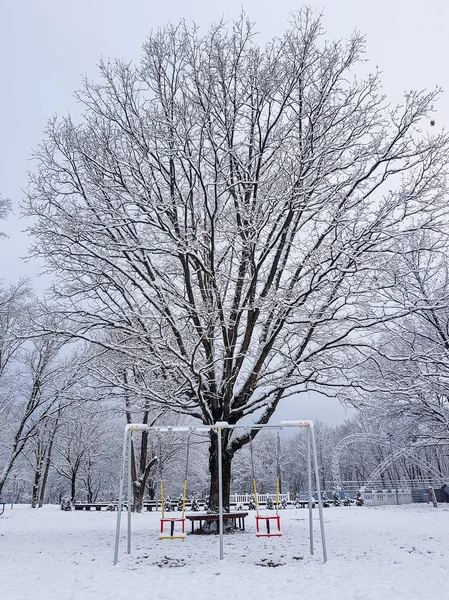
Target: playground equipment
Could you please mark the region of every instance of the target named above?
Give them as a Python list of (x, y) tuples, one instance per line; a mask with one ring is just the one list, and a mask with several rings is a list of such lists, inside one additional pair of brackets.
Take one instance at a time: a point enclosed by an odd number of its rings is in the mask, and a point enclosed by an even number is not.
[[(166, 540), (185, 539), (185, 510), (187, 487), (190, 440), (190, 431), (187, 437), (187, 447), (185, 471), (185, 475), (183, 485), (183, 492), (181, 510), (181, 518), (165, 518), (165, 501), (163, 477), (162, 473), (161, 450), (161, 445), (159, 442), (159, 459), (158, 464), (160, 479), (159, 485), (161, 509), (160, 530), (159, 540)], [(178, 522), (181, 526), (181, 531), (175, 535), (175, 526)], [(170, 533), (167, 535), (164, 530), (166, 524), (170, 525)]]
[(219, 557), (221, 561), (224, 557), (223, 522), (223, 493), (222, 470), (222, 432), (226, 429), (236, 430), (241, 429), (249, 431), (261, 429), (281, 429), (289, 427), (295, 427), (304, 430), (307, 434), (307, 458), (309, 513), (309, 531), (310, 553), (314, 555), (312, 496), (312, 461), (316, 484), (318, 501), (323, 561), (327, 562), (327, 554), (324, 525), (323, 509), (319, 479), (316, 445), (313, 422), (309, 420), (301, 421), (284, 421), (277, 425), (230, 425), (226, 422), (217, 422), (212, 425), (204, 425), (200, 427), (152, 426), (144, 424), (130, 424), (125, 426), (122, 459), (120, 474), (119, 490), (114, 551), (114, 565), (118, 562), (124, 486), (125, 478), (127, 479), (128, 500), (127, 505), (127, 554), (131, 554), (132, 504), (131, 499), (132, 493), (131, 462), (132, 434), (143, 431), (166, 432), (170, 431), (177, 432), (214, 432), (217, 436), (219, 509), (218, 513), (219, 531)]
[(342, 480), (340, 468), (340, 460), (342, 452), (349, 446), (358, 442), (368, 443), (366, 442), (376, 443), (382, 446), (388, 444), (388, 440), (382, 436), (366, 432), (362, 433), (350, 434), (338, 442), (334, 449), (332, 456), (332, 476), (335, 489), (341, 489), (342, 485)]
[(406, 458), (410, 462), (421, 468), (441, 484), (445, 483), (445, 478), (426, 460), (415, 455), (414, 452), (420, 446), (411, 446), (409, 447), (401, 448), (396, 450), (391, 454), (372, 472), (365, 485), (366, 488), (373, 487), (374, 483), (384, 471), (401, 458)]
[(391, 438), (384, 436), (367, 432), (348, 435), (339, 441), (334, 449), (332, 457), (332, 475), (334, 487), (339, 490), (342, 486), (342, 480), (340, 468), (340, 460), (342, 452), (351, 445), (358, 442), (376, 444), (384, 448), (388, 455), (371, 474), (363, 484), (366, 489), (374, 488), (378, 484), (378, 480), (384, 471), (401, 459), (405, 458), (410, 462), (422, 468), (436, 483), (440, 485), (444, 483), (446, 478), (439, 473), (429, 462), (417, 455), (417, 451), (422, 448), (427, 447), (423, 443), (412, 443), (406, 446), (394, 450), (391, 445)]
[[(280, 455), (280, 442), (279, 429), (277, 435), (276, 467), (277, 469), (275, 484), (275, 515), (260, 515), (259, 510), (259, 505), (257, 489), (257, 482), (253, 454), (253, 436), (250, 437), (250, 452), (252, 469), (253, 485), (254, 500), (256, 508), (256, 515), (255, 519), (256, 529), (256, 537), (278, 537), (282, 536), (279, 511), (279, 492), (280, 470), (279, 453)], [(265, 524), (265, 532), (260, 531), (261, 522)], [(273, 532), (271, 529), (271, 522), (273, 522), (276, 528)]]

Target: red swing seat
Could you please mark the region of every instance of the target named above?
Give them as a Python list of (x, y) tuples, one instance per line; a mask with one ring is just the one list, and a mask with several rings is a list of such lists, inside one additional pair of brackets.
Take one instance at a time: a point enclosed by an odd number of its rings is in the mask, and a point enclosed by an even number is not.
[[(186, 536), (185, 533), (185, 517), (180, 518), (160, 518), (160, 533), (159, 540), (168, 539), (172, 540), (175, 539), (180, 539), (184, 540)], [(181, 526), (181, 532), (177, 535), (175, 535), (175, 524), (180, 522)], [(164, 531), (164, 525), (169, 523), (170, 529), (170, 533), (168, 536)]]
[[(274, 515), (270, 516), (256, 516), (256, 537), (281, 537), (282, 535), (279, 515)], [(260, 532), (260, 521), (264, 521), (266, 528), (266, 532)], [(274, 521), (277, 529), (272, 532), (270, 525), (270, 521)]]

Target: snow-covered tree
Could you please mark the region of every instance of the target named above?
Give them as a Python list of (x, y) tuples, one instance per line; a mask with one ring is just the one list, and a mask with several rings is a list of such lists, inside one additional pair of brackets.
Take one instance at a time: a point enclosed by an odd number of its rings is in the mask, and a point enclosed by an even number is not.
[[(394, 303), (410, 307), (409, 313), (402, 318), (383, 324), (365, 347), (358, 350), (351, 376), (353, 389), (351, 393), (341, 394), (350, 402), (379, 420), (401, 422), (401, 431), (407, 430), (407, 435), (423, 442), (449, 444), (449, 248), (445, 236), (419, 232), (404, 240), (403, 250), (383, 276), (385, 280), (385, 302), (390, 305)], [(395, 286), (387, 285), (394, 280)]]
[(9, 385), (9, 401), (11, 406), (6, 424), (6, 459), (0, 474), (0, 493), (17, 459), (24, 450), (29, 440), (37, 434), (44, 423), (51, 419), (57, 419), (64, 407), (79, 404), (86, 399), (83, 381), (86, 376), (86, 363), (90, 359), (77, 351), (70, 352), (66, 337), (55, 335), (30, 337), (29, 332), (25, 344), (20, 346), (20, 352), (15, 358), (14, 375)]
[[(203, 36), (183, 23), (154, 32), (146, 41), (140, 66), (118, 61), (101, 64), (101, 82), (86, 81), (78, 96), (84, 118), (76, 123), (70, 117), (50, 120), (43, 143), (36, 153), (37, 169), (31, 180), (25, 212), (36, 220), (30, 231), (35, 237), (33, 254), (43, 258), (55, 277), (53, 294), (74, 335), (121, 353), (140, 368), (143, 377), (133, 383), (147, 399), (210, 424), (220, 420), (234, 424), (252, 414), (258, 423), (267, 423), (283, 398), (305, 390), (335, 384), (335, 373), (346, 364), (346, 349), (360, 342), (360, 332), (394, 315), (375, 302), (377, 272), (385, 257), (398, 250), (398, 240), (410, 230), (434, 226), (436, 217), (446, 210), (446, 170), (449, 143), (445, 133), (430, 134), (426, 126), (439, 91), (407, 93), (402, 106), (391, 108), (384, 96), (378, 72), (357, 79), (353, 73), (364, 61), (365, 41), (357, 32), (346, 42), (325, 42), (321, 20), (306, 8), (294, 16), (290, 29), (261, 48), (251, 25), (244, 16), (229, 27), (221, 22)], [(258, 430), (241, 434), (223, 431), (223, 477), (225, 504), (229, 498), (232, 457)], [(216, 506), (218, 495), (216, 434), (210, 433), (210, 506)]]
[(31, 508), (42, 507), (44, 501), (47, 481), (50, 469), (55, 439), (64, 409), (62, 405), (56, 413), (43, 417), (39, 422), (32, 436), (30, 436), (26, 445), (23, 453), (31, 467), (33, 471), (33, 482), (31, 500)]
[[(11, 204), (10, 200), (2, 196), (1, 192), (0, 194), (0, 220), (2, 220), (6, 218), (10, 212), (11, 210)], [(4, 233), (0, 231), (0, 237), (6, 237)]]
[(364, 500), (363, 495), (360, 489), (356, 491), (356, 498), (355, 500), (356, 506), (363, 506), (364, 504)]
[(329, 507), (330, 505), (330, 501), (329, 497), (328, 497), (326, 492), (323, 492), (322, 495), (322, 501), (323, 507)]
[(110, 424), (106, 421), (97, 403), (90, 403), (86, 402), (80, 406), (75, 406), (66, 410), (57, 436), (54, 463), (57, 473), (67, 481), (70, 500), (73, 504), (79, 496), (79, 482), (84, 483), (84, 494), (90, 502), (94, 501), (94, 497), (103, 483), (100, 472), (96, 471), (96, 481), (93, 482), (94, 468), (100, 461), (104, 462), (107, 456), (104, 452), (105, 445), (110, 428)]

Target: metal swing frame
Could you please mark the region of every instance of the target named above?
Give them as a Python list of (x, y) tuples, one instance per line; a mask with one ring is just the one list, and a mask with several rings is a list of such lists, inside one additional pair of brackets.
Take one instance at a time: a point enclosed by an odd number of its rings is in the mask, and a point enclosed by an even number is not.
[(281, 429), (291, 427), (307, 430), (307, 453), (309, 528), (310, 554), (314, 555), (313, 517), (312, 510), (312, 459), (316, 484), (317, 498), (319, 513), (323, 562), (327, 562), (327, 553), (324, 524), (322, 499), (321, 495), (316, 445), (313, 422), (308, 420), (300, 421), (283, 421), (278, 425), (230, 425), (226, 422), (217, 422), (212, 425), (205, 425), (197, 427), (151, 426), (144, 424), (129, 424), (125, 426), (121, 469), (120, 475), (114, 550), (114, 566), (118, 562), (123, 501), (124, 484), (127, 473), (127, 489), (128, 493), (127, 512), (127, 554), (131, 554), (132, 528), (132, 505), (131, 501), (132, 493), (131, 458), (132, 445), (131, 441), (133, 433), (144, 431), (167, 432), (208, 432), (212, 431), (217, 434), (219, 510), (218, 516), (219, 526), (219, 559), (223, 561), (224, 555), (223, 524), (223, 497), (222, 474), (222, 430), (227, 429), (242, 429), (246, 430), (257, 429)]

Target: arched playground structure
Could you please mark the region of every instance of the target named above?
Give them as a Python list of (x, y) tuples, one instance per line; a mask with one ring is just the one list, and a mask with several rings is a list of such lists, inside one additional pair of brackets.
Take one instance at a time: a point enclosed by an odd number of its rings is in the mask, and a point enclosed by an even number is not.
[[(125, 427), (122, 460), (120, 476), (114, 554), (114, 564), (118, 563), (122, 508), (124, 504), (124, 484), (127, 479), (127, 554), (131, 554), (132, 516), (132, 487), (131, 464), (132, 437), (134, 433), (149, 431), (159, 434), (167, 432), (185, 432), (189, 434), (195, 432), (202, 432), (206, 433), (215, 432), (217, 436), (219, 505), (218, 510), (219, 540), (219, 557), (221, 561), (224, 557), (223, 521), (222, 452), (222, 430), (227, 429), (242, 429), (248, 431), (262, 429), (281, 429), (291, 427), (295, 427), (307, 433), (307, 464), (308, 486), (309, 530), (310, 554), (314, 555), (313, 524), (313, 516), (312, 509), (313, 503), (312, 468), (315, 476), (321, 535), (323, 561), (327, 562), (327, 554), (324, 525), (322, 497), (320, 488), (316, 444), (313, 422), (309, 420), (284, 421), (277, 425), (230, 425), (226, 422), (216, 422), (215, 424), (192, 427), (184, 426), (151, 426), (144, 424), (129, 424)], [(176, 539), (174, 535), (170, 538)]]
[(430, 463), (425, 459), (418, 455), (419, 450), (428, 447), (422, 443), (411, 443), (403, 447), (396, 449), (392, 448), (390, 437), (376, 434), (368, 432), (360, 433), (351, 434), (340, 440), (334, 449), (332, 456), (332, 476), (335, 489), (341, 489), (344, 484), (341, 476), (340, 463), (342, 452), (353, 444), (360, 442), (380, 445), (388, 452), (387, 456), (374, 470), (364, 482), (358, 483), (367, 489), (371, 489), (379, 486), (379, 481), (383, 473), (398, 461), (405, 458), (409, 462), (420, 468), (427, 476), (426, 478), (415, 482), (409, 481), (399, 478), (395, 485), (408, 486), (419, 485), (423, 486), (442, 485), (448, 482), (449, 476), (443, 475)]

